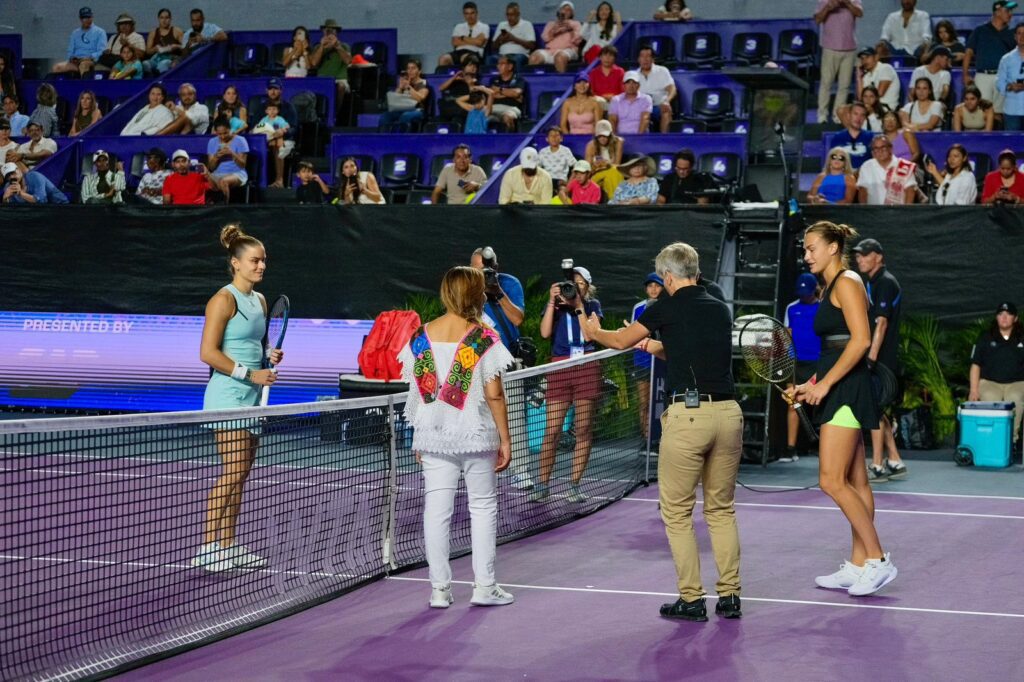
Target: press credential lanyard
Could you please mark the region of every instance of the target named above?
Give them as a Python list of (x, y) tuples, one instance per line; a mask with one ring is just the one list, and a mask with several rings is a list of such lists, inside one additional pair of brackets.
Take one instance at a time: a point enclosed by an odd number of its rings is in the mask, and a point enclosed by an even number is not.
[(568, 341), (570, 348), (570, 358), (576, 358), (584, 355), (584, 345), (575, 345), (573, 329), (571, 324), (572, 320), (571, 316), (567, 314), (566, 319)]

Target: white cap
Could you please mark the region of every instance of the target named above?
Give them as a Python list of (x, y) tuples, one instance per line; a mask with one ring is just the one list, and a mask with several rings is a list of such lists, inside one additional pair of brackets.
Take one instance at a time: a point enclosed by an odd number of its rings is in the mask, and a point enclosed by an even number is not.
[(630, 70), (624, 74), (623, 82), (629, 81), (631, 80), (635, 82), (640, 83), (640, 77), (638, 72), (634, 70)]
[(574, 272), (579, 273), (588, 284), (592, 284), (592, 278), (589, 270), (582, 266), (578, 266), (573, 268)]
[(520, 166), (527, 169), (533, 169), (537, 168), (539, 160), (539, 155), (536, 149), (528, 147), (522, 150), (519, 157)]
[(9, 162), (4, 164), (0, 169), (0, 178), (5, 178), (9, 174), (18, 170), (17, 164)]
[(106, 151), (102, 150), (98, 150), (92, 154), (92, 160), (94, 163), (101, 157), (107, 157), (109, 160), (109, 155)]
[(599, 120), (595, 127), (595, 136), (612, 136), (614, 131), (611, 122), (606, 119)]
[(564, 0), (560, 2), (557, 9), (559, 10), (564, 7), (567, 6), (574, 11), (575, 11), (574, 3), (569, 0)]
[(172, 162), (180, 157), (184, 157), (186, 161), (190, 160), (189, 154), (183, 149), (179, 149), (174, 151), (171, 158)]
[(581, 159), (582, 160), (577, 160), (572, 169), (573, 172), (591, 172), (592, 169), (590, 163), (585, 160)]

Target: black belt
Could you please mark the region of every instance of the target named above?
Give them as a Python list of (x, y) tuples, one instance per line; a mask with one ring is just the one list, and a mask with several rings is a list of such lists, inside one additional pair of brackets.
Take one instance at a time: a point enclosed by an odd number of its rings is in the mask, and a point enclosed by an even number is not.
[[(703, 402), (722, 402), (735, 400), (735, 394), (719, 393), (699, 393), (699, 399)], [(673, 393), (669, 398), (669, 403), (673, 404), (677, 402), (683, 402), (684, 398), (684, 394), (680, 393)]]
[(976, 74), (979, 74), (994, 75), (998, 73), (998, 70), (976, 70)]

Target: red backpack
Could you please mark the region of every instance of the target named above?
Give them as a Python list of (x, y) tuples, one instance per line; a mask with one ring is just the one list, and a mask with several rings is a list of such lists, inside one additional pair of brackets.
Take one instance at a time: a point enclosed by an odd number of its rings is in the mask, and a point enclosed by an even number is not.
[(358, 355), (359, 370), (365, 377), (389, 381), (401, 378), (401, 366), (396, 356), (408, 342), (415, 331), (421, 324), (420, 316), (415, 311), (401, 310), (383, 311), (378, 315)]

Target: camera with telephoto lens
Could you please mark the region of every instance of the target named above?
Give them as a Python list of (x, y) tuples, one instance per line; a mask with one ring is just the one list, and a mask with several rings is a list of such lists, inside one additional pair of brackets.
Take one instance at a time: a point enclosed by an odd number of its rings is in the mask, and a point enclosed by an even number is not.
[(561, 263), (562, 272), (567, 281), (558, 282), (559, 292), (556, 303), (559, 307), (570, 308), (575, 308), (575, 302), (580, 293), (574, 279), (575, 275), (573, 259), (563, 259)]

